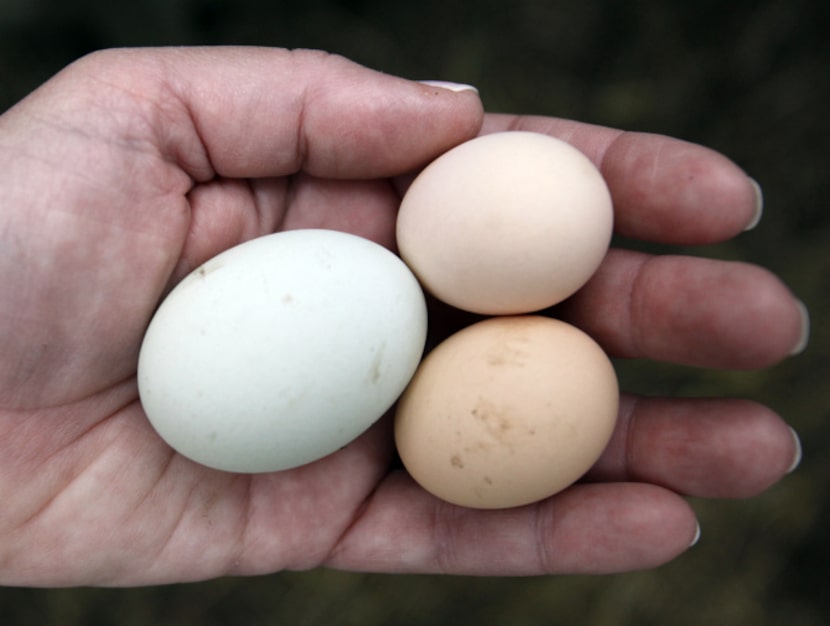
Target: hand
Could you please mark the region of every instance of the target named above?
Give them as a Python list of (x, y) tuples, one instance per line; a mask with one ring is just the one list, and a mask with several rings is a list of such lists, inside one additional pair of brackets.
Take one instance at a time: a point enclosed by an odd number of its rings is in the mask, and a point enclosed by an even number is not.
[[(496, 574), (617, 571), (658, 565), (684, 551), (696, 533), (694, 514), (682, 496), (743, 497), (760, 492), (784, 475), (796, 455), (796, 442), (782, 420), (761, 405), (744, 401), (623, 398), (619, 427), (607, 452), (585, 481), (540, 504), (495, 513), (465, 510), (436, 501), (393, 466), (394, 450), (387, 418), (346, 448), (309, 466), (267, 475), (234, 475), (203, 468), (172, 452), (152, 431), (138, 401), (134, 372), (141, 335), (160, 298), (191, 269), (229, 246), (280, 229), (319, 227), (348, 230), (393, 247), (395, 212), (406, 177), (446, 149), (481, 132), (521, 127), (564, 137), (598, 162), (612, 189), (621, 234), (670, 243), (700, 243), (731, 237), (753, 219), (753, 185), (736, 166), (714, 152), (669, 138), (625, 133), (558, 120), (483, 115), (474, 90), (456, 92), (379, 74), (324, 53), (221, 48), (112, 51), (91, 55), (72, 65), (0, 117), (0, 520), (0, 585), (136, 585), (324, 566), (373, 571)], [(787, 356), (803, 332), (798, 303), (774, 276), (750, 265), (613, 250), (592, 282), (563, 307), (561, 314), (590, 332), (613, 354), (721, 367), (761, 367)]]

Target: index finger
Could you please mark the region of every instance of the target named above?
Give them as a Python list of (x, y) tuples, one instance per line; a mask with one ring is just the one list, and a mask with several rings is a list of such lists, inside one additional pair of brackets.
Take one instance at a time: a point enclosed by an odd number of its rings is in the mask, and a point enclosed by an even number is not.
[(649, 133), (629, 132), (557, 118), (495, 114), (487, 114), (481, 133), (511, 130), (526, 130), (555, 136), (573, 145), (587, 155), (600, 170), (610, 189), (615, 209), (615, 231), (622, 236), (671, 244), (694, 245), (726, 240), (744, 230), (759, 218), (762, 207), (760, 188), (738, 165), (716, 151), (686, 141)]
[(475, 89), (454, 90), (411, 81), (367, 68), (340, 56), (319, 51), (236, 46), (102, 50), (80, 59), (39, 89), (40, 96), (83, 133), (93, 129), (105, 138), (131, 146), (153, 146), (198, 182), (219, 178), (256, 178), (284, 176), (303, 171), (316, 177), (373, 179), (397, 175), (422, 165), (442, 152), (475, 135), (481, 125), (482, 107)]

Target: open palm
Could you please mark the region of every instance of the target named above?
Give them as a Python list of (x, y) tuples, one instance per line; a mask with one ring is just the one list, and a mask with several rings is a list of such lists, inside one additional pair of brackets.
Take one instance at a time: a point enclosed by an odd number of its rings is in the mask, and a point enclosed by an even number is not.
[[(624, 398), (618, 428), (606, 453), (584, 482), (540, 504), (506, 511), (473, 512), (436, 501), (396, 468), (388, 418), (341, 451), (307, 466), (276, 474), (237, 475), (206, 469), (176, 454), (154, 434), (141, 409), (134, 378), (142, 333), (160, 299), (187, 272), (231, 245), (284, 228), (321, 227), (350, 231), (394, 248), (395, 210), (409, 175), (438, 154), (478, 133), (519, 127), (557, 135), (577, 145), (599, 165), (611, 187), (620, 234), (669, 243), (704, 243), (734, 236), (753, 219), (755, 199), (751, 182), (730, 161), (706, 149), (666, 138), (626, 133), (547, 118), (484, 115), (474, 90), (458, 92), (386, 76), (323, 53), (225, 48), (104, 52), (81, 59), (0, 118), (0, 527), (0, 583), (46, 585), (159, 583), (326, 565), (351, 569), (502, 574), (614, 571), (658, 565), (685, 550), (697, 528), (684, 496), (740, 497), (759, 492), (780, 478), (793, 462), (797, 446), (785, 424), (767, 408), (745, 401)], [(789, 354), (803, 333), (800, 308), (784, 286), (764, 270), (748, 265), (612, 250), (595, 278), (558, 312), (595, 336), (610, 353), (714, 367), (763, 367)]]

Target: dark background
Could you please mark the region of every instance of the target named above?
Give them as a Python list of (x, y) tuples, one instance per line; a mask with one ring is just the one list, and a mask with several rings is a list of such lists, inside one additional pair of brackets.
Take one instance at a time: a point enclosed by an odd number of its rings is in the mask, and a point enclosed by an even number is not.
[(704, 531), (700, 544), (674, 562), (652, 571), (597, 577), (480, 578), (351, 574), (325, 570), (137, 589), (0, 589), (0, 620), (3, 624), (118, 625), (320, 624), (401, 625), (442, 624), (721, 625), (818, 625), (830, 623), (827, 528), (830, 523), (828, 429), (830, 342), (825, 322), (830, 318), (830, 218), (828, 214), (828, 120), (825, 113), (830, 96), (830, 10), (824, 0), (711, 1), (683, 2), (588, 0), (580, 2), (520, 0), (513, 2), (439, 0), (424, 2), (293, 0), (150, 0), (120, 4), (107, 0), (0, 0), (0, 111), (5, 109), (72, 60), (91, 50), (115, 46), (236, 43), (319, 48), (340, 53), (372, 67), (411, 78), (446, 79), (478, 85), (487, 109), (568, 117), (627, 129), (664, 133), (710, 146), (729, 155), (763, 185), (767, 206), (760, 226), (729, 243), (685, 252), (759, 262), (780, 275), (810, 308), (814, 335), (806, 352), (763, 372), (717, 372), (635, 362), (619, 364), (622, 383), (630, 390), (656, 394), (744, 396), (765, 402), (785, 417), (801, 434), (805, 457), (799, 470), (764, 495), (744, 501), (693, 501)]

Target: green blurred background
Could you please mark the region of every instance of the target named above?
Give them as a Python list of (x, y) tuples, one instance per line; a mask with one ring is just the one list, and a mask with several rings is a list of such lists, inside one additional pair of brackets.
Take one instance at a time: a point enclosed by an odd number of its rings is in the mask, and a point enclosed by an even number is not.
[(788, 419), (802, 437), (805, 457), (799, 470), (764, 495), (744, 501), (693, 501), (704, 531), (699, 545), (672, 563), (652, 571), (597, 577), (480, 578), (351, 574), (324, 570), (136, 589), (0, 589), (0, 623), (73, 625), (138, 624), (440, 625), (444, 624), (725, 625), (821, 625), (830, 623), (828, 524), (830, 520), (828, 429), (830, 342), (825, 322), (830, 318), (830, 225), (828, 175), (830, 76), (830, 6), (823, 0), (771, 0), (755, 2), (597, 0), (439, 1), (394, 3), (387, 0), (150, 0), (121, 4), (106, 0), (0, 0), (0, 111), (6, 108), (72, 60), (91, 50), (113, 46), (238, 43), (320, 48), (340, 53), (372, 67), (411, 78), (446, 79), (478, 85), (487, 109), (568, 117), (628, 129), (664, 133), (711, 146), (731, 156), (764, 186), (767, 209), (760, 226), (731, 242), (685, 252), (749, 260), (770, 268), (786, 281), (811, 310), (813, 334), (805, 353), (762, 372), (716, 372), (636, 362), (619, 364), (624, 387), (653, 394), (744, 396), (764, 402)]

